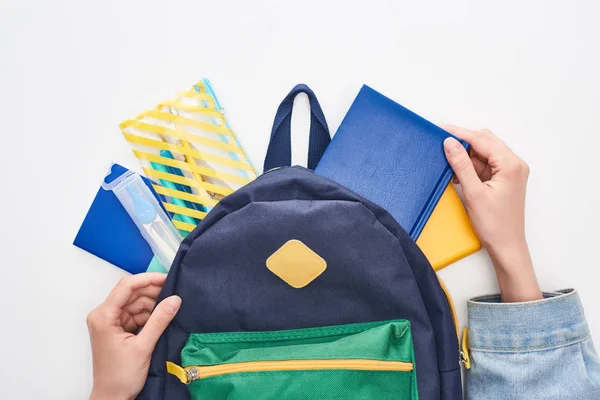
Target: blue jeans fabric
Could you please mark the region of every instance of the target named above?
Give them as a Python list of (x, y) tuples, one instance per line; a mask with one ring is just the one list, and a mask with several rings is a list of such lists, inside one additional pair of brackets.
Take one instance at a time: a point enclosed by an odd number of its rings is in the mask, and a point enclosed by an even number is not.
[(469, 320), (469, 340), (471, 367), (466, 373), (466, 398), (479, 400), (542, 399), (600, 399), (600, 361), (593, 344), (578, 294), (573, 290), (544, 293), (544, 300), (522, 303), (502, 303), (499, 295), (475, 298), (468, 302)]

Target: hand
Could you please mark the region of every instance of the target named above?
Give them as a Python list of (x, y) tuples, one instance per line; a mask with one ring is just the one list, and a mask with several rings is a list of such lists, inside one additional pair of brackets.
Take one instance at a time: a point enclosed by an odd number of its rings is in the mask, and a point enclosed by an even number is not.
[[(135, 398), (142, 388), (147, 377), (152, 352), (158, 340), (179, 309), (182, 300), (176, 295), (165, 299), (155, 307), (156, 301), (167, 275), (159, 273), (146, 273), (124, 277), (115, 287), (104, 302), (90, 313), (87, 318), (92, 350), (93, 366), (93, 389), (89, 400), (127, 400)], [(143, 328), (137, 335), (134, 333)]]
[(459, 142), (452, 138), (445, 139), (444, 146), (447, 159), (455, 173), (455, 183), (460, 183), (463, 192), (466, 208), (472, 223), (484, 247), (490, 254), (497, 274), (503, 300), (508, 302), (537, 300), (543, 298), (537, 281), (525, 237), (524, 220), (526, 188), (529, 172), (529, 166), (510, 150), (504, 143), (488, 130), (473, 131), (445, 124), (443, 128), (471, 145), (470, 155)]

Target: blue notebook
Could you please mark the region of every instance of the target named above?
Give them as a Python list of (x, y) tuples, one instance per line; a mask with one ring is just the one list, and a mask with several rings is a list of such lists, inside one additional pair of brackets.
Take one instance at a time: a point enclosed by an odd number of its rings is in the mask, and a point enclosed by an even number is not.
[[(316, 168), (315, 173), (333, 180), (381, 206), (391, 213), (412, 238), (416, 240), (444, 191), (448, 185), (453, 174), (444, 154), (443, 141), (452, 135), (364, 84), (357, 96)], [(466, 143), (461, 141), (466, 148)]]
[[(78, 232), (73, 244), (78, 247), (91, 253), (133, 274), (145, 272), (150, 265), (153, 271), (161, 269), (160, 263), (152, 262), (154, 256), (150, 247), (129, 215), (112, 191), (106, 190), (100, 187), (94, 200)], [(126, 172), (126, 168), (118, 164), (113, 164), (111, 170), (113, 175), (118, 176)], [(155, 193), (149, 180), (142, 177), (147, 186)]]

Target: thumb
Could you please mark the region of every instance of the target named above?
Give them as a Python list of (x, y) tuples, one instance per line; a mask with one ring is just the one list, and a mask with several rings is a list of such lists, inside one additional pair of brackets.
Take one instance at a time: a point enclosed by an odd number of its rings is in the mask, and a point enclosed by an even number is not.
[(451, 137), (444, 140), (444, 148), (447, 159), (456, 176), (460, 182), (463, 192), (466, 194), (472, 193), (480, 188), (482, 183), (476, 172), (472, 162), (465, 148), (455, 139)]
[(137, 336), (137, 338), (143, 346), (151, 351), (153, 350), (158, 340), (177, 313), (181, 305), (182, 299), (178, 296), (170, 296), (162, 301), (156, 306), (144, 327)]

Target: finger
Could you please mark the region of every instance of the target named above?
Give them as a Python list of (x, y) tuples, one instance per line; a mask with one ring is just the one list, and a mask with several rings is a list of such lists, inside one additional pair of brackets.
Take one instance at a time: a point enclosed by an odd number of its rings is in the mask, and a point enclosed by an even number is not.
[(455, 138), (447, 138), (444, 142), (444, 148), (448, 161), (460, 183), (464, 194), (474, 193), (477, 190), (481, 189), (481, 181), (478, 176), (467, 152), (463, 146)]
[(155, 347), (156, 343), (168, 325), (175, 316), (181, 305), (181, 298), (178, 296), (172, 296), (165, 299), (158, 304), (150, 316), (144, 327), (138, 335), (137, 338), (141, 346), (150, 351)]
[(158, 297), (163, 286), (154, 285), (150, 285), (150, 286), (136, 290), (131, 296), (127, 303), (127, 305), (131, 304), (135, 301), (140, 297), (145, 296), (156, 300)]
[(123, 309), (133, 315), (141, 313), (145, 311), (151, 312), (154, 308), (156, 303), (156, 299), (153, 299), (145, 296), (141, 296), (135, 301), (128, 305)]
[(476, 172), (482, 182), (484, 182), (490, 180), (492, 176), (492, 172), (490, 167), (488, 164), (477, 157), (473, 156), (471, 156), (471, 162), (472, 162)]
[(125, 312), (123, 312), (120, 319), (121, 320), (120, 324), (124, 331), (131, 333), (135, 333), (138, 329), (138, 326), (134, 318), (129, 313)]
[(132, 317), (136, 324), (138, 328), (142, 327), (146, 324), (148, 320), (151, 315), (151, 312), (144, 312), (137, 314), (132, 316)]
[(90, 332), (95, 331), (100, 331), (105, 330), (112, 327), (111, 320), (104, 311), (101, 306), (99, 306), (90, 312), (87, 317), (86, 320), (87, 325)]
[(162, 286), (166, 278), (166, 275), (161, 273), (144, 273), (140, 274), (123, 277), (111, 292), (105, 301), (104, 304), (112, 308), (120, 309), (122, 307), (127, 304), (134, 291), (153, 285), (158, 286)]
[(121, 321), (120, 325), (125, 331), (130, 333), (134, 333), (138, 332), (139, 328), (143, 327), (148, 320), (152, 312), (145, 310), (137, 314), (131, 314), (127, 312), (123, 312), (120, 319)]
[(451, 125), (441, 125), (441, 127), (460, 139), (465, 141), (470, 144), (473, 150), (481, 157), (487, 160), (492, 153), (493, 149), (503, 143), (489, 131), (474, 131), (464, 128)]

